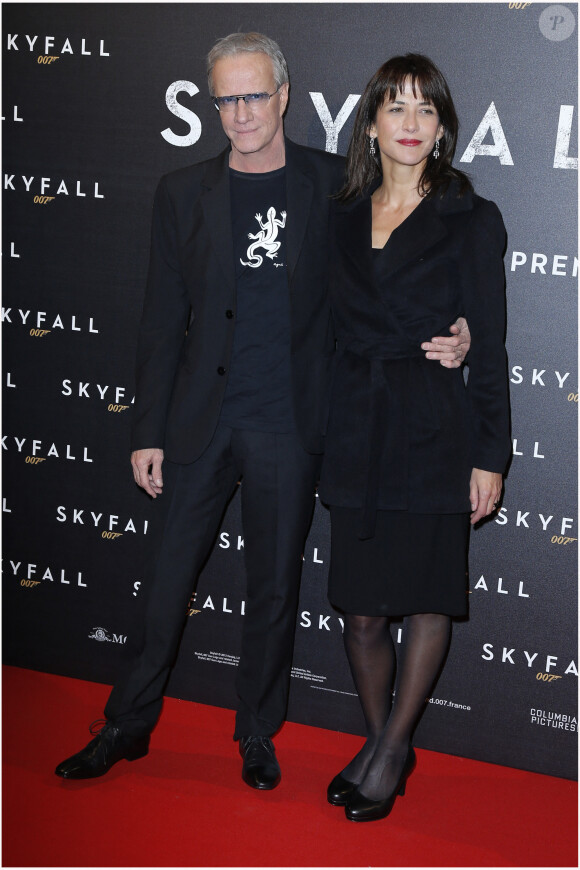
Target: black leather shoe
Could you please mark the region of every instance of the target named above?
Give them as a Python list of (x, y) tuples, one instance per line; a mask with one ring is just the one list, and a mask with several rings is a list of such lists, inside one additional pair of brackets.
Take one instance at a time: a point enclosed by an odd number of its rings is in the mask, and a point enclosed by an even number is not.
[(247, 736), (239, 739), (239, 751), (243, 759), (242, 778), (251, 788), (266, 790), (274, 789), (279, 783), (281, 778), (281, 771), (275, 753), (274, 746), (270, 738), (259, 736)]
[(148, 753), (150, 735), (138, 737), (123, 734), (122, 729), (106, 721), (104, 725), (97, 734), (91, 726), (91, 732), (96, 734), (84, 749), (67, 759), (57, 766), (55, 773), (61, 777), (71, 779), (82, 779), (99, 777), (106, 773), (115, 763), (122, 759), (135, 760), (144, 756)]
[(358, 786), (344, 778), (341, 774), (337, 774), (327, 788), (327, 799), (330, 804), (334, 806), (345, 806), (349, 798)]
[(410, 746), (399, 781), (390, 796), (381, 800), (373, 800), (364, 796), (356, 789), (352, 794), (345, 807), (346, 817), (350, 820), (359, 822), (364, 821), (378, 820), (388, 816), (394, 805), (397, 795), (403, 796), (405, 792), (406, 782), (416, 764), (416, 758), (414, 750)]

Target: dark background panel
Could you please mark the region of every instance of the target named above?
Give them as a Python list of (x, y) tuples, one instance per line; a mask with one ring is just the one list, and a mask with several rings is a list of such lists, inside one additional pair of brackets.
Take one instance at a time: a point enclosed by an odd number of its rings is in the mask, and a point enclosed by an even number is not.
[[(570, 778), (576, 776), (577, 359), (576, 355), (577, 215), (577, 5), (502, 3), (322, 4), (3, 4), (3, 388), (4, 660), (12, 664), (110, 683), (127, 664), (138, 640), (147, 591), (142, 581), (149, 502), (134, 484), (128, 461), (134, 354), (147, 265), (152, 197), (161, 174), (214, 155), (227, 144), (207, 92), (204, 56), (217, 38), (236, 30), (262, 30), (278, 40), (289, 62), (292, 92), (285, 130), (295, 141), (345, 154), (360, 94), (374, 70), (392, 54), (416, 50), (430, 55), (447, 76), (461, 123), (455, 164), (470, 174), (479, 193), (499, 204), (509, 234), (505, 259), (514, 452), (500, 514), (471, 533), (469, 619), (456, 622), (448, 660), (416, 733), (418, 746)], [(167, 692), (173, 696), (234, 708), (236, 668), (244, 605), (244, 566), (239, 498), (233, 498), (187, 614), (182, 645)], [(327, 511), (318, 503), (305, 552), (289, 712), (290, 720), (362, 734), (363, 721), (344, 654), (340, 618), (325, 598), (331, 533)], [(391, 632), (399, 645), (404, 640), (404, 624), (394, 621)], [(45, 205), (33, 200), (42, 194), (55, 197)], [(47, 52), (58, 60), (38, 63)]]

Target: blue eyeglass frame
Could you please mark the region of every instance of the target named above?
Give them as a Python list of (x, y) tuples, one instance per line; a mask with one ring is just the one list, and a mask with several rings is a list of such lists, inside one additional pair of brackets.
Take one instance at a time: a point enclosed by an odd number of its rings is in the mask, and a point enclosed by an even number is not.
[[(271, 95), (266, 92), (261, 92), (238, 95), (230, 95), (222, 97), (213, 97), (213, 103), (217, 110), (221, 111), (225, 108), (229, 108), (230, 106), (235, 109), (239, 100), (243, 99), (246, 105), (250, 105), (253, 102), (260, 102), (267, 98), (268, 100), (280, 90), (281, 84)], [(235, 100), (235, 107), (233, 103), (223, 103), (224, 99), (230, 101)]]

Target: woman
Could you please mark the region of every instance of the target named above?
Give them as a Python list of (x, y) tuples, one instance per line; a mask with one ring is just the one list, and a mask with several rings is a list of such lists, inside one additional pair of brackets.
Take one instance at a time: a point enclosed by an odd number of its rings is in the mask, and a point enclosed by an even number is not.
[[(358, 821), (384, 818), (391, 810), (416, 762), (410, 739), (444, 660), (449, 643), (451, 618), (467, 614), (466, 568), (469, 528), (497, 508), (510, 450), (508, 388), (504, 345), (505, 311), (503, 261), (505, 231), (498, 207), (475, 194), (467, 177), (451, 166), (457, 139), (457, 118), (445, 79), (428, 57), (410, 54), (387, 61), (371, 79), (361, 100), (348, 153), (346, 184), (332, 210), (331, 298), (339, 351), (331, 402), (319, 496), (331, 507), (332, 536), (329, 599), (345, 613), (344, 644), (366, 722), (367, 738), (363, 748), (328, 786), (328, 801), (345, 808), (347, 818)], [(432, 367), (419, 348), (423, 335), (439, 334), (460, 315), (467, 317), (472, 337), (467, 387), (461, 370)], [(396, 659), (388, 621), (393, 616), (405, 616), (405, 641), (392, 711), (391, 701)]]

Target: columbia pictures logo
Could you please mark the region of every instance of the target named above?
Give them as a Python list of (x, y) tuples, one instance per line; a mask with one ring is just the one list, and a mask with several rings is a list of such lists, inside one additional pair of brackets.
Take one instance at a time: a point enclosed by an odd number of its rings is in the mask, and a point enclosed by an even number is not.
[(578, 726), (577, 717), (572, 713), (567, 714), (534, 708), (530, 708), (530, 724), (567, 731), (574, 732), (578, 732)]
[(539, 28), (543, 36), (549, 40), (559, 42), (568, 39), (574, 31), (576, 24), (574, 13), (568, 7), (561, 5), (552, 5), (543, 10), (539, 18)]

